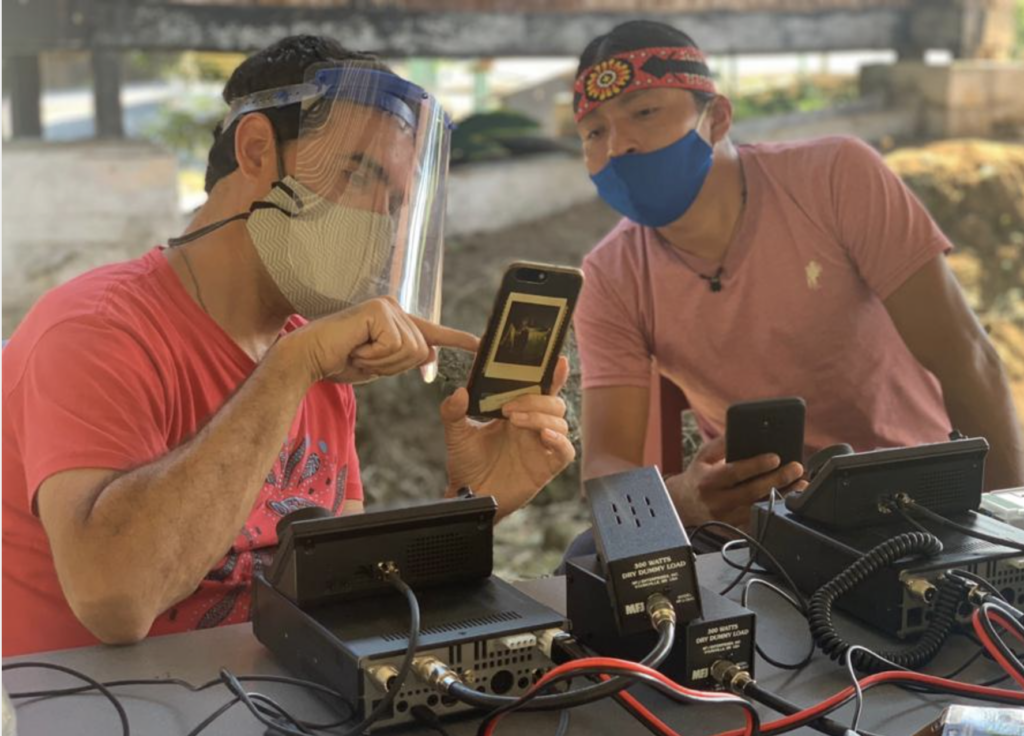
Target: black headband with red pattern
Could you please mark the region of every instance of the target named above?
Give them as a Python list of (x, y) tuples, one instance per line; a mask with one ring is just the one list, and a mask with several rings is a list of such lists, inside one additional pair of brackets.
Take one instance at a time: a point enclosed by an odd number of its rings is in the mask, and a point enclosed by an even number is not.
[(700, 50), (694, 47), (652, 47), (623, 52), (609, 57), (587, 69), (577, 77), (574, 87), (574, 115), (577, 122), (601, 105), (619, 95), (644, 89), (671, 87), (715, 94), (716, 89), (704, 56)]

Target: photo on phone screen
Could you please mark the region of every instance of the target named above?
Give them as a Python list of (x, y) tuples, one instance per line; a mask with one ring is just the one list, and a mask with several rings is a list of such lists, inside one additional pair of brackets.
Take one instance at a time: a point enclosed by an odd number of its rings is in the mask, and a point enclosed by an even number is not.
[(582, 274), (576, 269), (538, 264), (518, 263), (508, 268), (502, 283), (469, 382), (471, 415), (489, 417), (500, 416), (502, 405), (521, 395), (546, 393), (550, 388), (553, 373), (582, 283)]
[(512, 293), (507, 300), (497, 333), (501, 337), (493, 343), (483, 373), (486, 377), (540, 383), (552, 354), (555, 343), (553, 339), (558, 333), (564, 319), (568, 299), (527, 294)]

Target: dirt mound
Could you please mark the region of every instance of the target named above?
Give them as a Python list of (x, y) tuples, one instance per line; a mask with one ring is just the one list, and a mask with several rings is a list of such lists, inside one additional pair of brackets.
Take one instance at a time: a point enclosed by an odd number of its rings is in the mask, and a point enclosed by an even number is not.
[(951, 262), (982, 317), (987, 318), (990, 312), (1024, 320), (1024, 145), (974, 140), (955, 140), (895, 151), (886, 157), (887, 162), (915, 192), (943, 230), (956, 245), (958, 254)]

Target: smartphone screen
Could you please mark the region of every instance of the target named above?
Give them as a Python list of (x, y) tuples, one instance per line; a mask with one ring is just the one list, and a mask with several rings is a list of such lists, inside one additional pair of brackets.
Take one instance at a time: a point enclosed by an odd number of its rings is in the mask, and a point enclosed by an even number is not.
[(471, 416), (500, 417), (502, 406), (520, 395), (549, 392), (555, 367), (582, 283), (582, 273), (575, 269), (532, 263), (517, 263), (509, 267), (502, 282), (469, 382)]

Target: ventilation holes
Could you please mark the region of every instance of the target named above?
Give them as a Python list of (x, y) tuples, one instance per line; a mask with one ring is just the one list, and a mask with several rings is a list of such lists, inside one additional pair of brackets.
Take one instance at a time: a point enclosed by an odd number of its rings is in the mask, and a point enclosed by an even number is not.
[[(422, 629), (421, 636), (454, 632), (471, 628), (482, 627), (492, 624), (517, 620), (522, 618), (520, 614), (510, 611), (505, 611), (482, 617), (456, 621)], [(392, 642), (406, 640), (408, 632), (394, 632), (380, 636), (382, 640)]]

